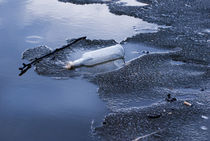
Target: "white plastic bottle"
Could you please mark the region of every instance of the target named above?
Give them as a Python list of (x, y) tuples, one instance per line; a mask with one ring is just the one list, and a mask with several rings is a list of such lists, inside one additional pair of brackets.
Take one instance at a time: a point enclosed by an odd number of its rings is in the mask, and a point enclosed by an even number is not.
[(89, 67), (93, 66), (107, 62), (119, 59), (123, 59), (125, 54), (124, 49), (120, 44), (118, 44), (113, 46), (112, 46), (96, 50), (84, 53), (81, 58), (78, 59), (72, 62), (73, 61), (69, 61), (66, 65), (65, 68), (68, 69), (70, 69), (78, 67), (85, 66)]

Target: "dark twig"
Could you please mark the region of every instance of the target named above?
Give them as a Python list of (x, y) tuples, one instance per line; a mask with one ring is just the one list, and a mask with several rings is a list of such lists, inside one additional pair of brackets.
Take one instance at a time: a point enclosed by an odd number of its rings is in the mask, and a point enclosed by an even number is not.
[(27, 72), (32, 66), (32, 65), (36, 65), (35, 64), (40, 62), (41, 60), (54, 54), (57, 52), (58, 52), (66, 48), (67, 48), (72, 45), (81, 40), (83, 40), (87, 38), (85, 37), (81, 37), (77, 39), (76, 39), (70, 43), (60, 48), (56, 49), (52, 52), (43, 56), (39, 58), (36, 58), (31, 62), (27, 64), (23, 63), (23, 67), (20, 67), (19, 70), (21, 71), (19, 75), (20, 76)]

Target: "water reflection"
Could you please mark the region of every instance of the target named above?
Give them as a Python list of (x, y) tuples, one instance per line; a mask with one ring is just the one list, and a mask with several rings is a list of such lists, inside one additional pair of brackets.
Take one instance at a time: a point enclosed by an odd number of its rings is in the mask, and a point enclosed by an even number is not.
[(25, 41), (29, 43), (35, 44), (40, 43), (40, 42), (43, 38), (40, 36), (34, 35), (30, 35), (32, 36), (27, 36)]
[(127, 6), (146, 6), (147, 4), (139, 2), (135, 0), (120, 0), (116, 3), (121, 3)]
[[(135, 18), (123, 15), (119, 16), (110, 13), (108, 7), (104, 4), (77, 5), (69, 3), (58, 2), (57, 0), (31, 0), (26, 2), (26, 6), (24, 18), (24, 25), (28, 26), (34, 22), (39, 22), (40, 18), (46, 22), (46, 26), (44, 28), (48, 29), (45, 35), (46, 40), (55, 40), (53, 41), (63, 40), (67, 38), (70, 38), (87, 35), (91, 39), (114, 39), (120, 41), (126, 38), (134, 35), (146, 29), (149, 33), (148, 28), (152, 31), (157, 30), (158, 26), (154, 24), (152, 24), (145, 22), (140, 19)], [(138, 30), (133, 29), (134, 26)]]
[(4, 0), (0, 0), (0, 4), (6, 1), (4, 1)]
[(0, 17), (0, 29), (2, 25), (2, 19)]
[[(1, 16), (0, 18), (0, 30), (2, 27), (2, 21), (3, 23)], [(0, 0), (0, 7), (3, 2), (4, 4), (4, 0)]]

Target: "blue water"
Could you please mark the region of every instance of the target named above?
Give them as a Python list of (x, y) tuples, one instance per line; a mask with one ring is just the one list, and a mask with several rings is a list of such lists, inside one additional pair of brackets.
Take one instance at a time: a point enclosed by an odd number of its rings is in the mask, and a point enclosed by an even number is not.
[(139, 28), (139, 31), (144, 30), (152, 31), (157, 30), (157, 26), (152, 24), (146, 23), (141, 20), (126, 16), (117, 16), (110, 13), (106, 5), (78, 5), (63, 3), (53, 0), (0, 0), (0, 67), (0, 132), (0, 141), (52, 141), (87, 140), (91, 140), (91, 121), (94, 120), (97, 124), (102, 120), (107, 111), (106, 107), (104, 102), (100, 100), (97, 91), (97, 86), (79, 77), (66, 80), (56, 80), (52, 78), (37, 75), (32, 69), (21, 77), (17, 76), (19, 72), (18, 67), (20, 67), (22, 62), (21, 57), (21, 53), (26, 49), (45, 44), (53, 48), (56, 48), (66, 44), (65, 39), (87, 35), (89, 39), (114, 39), (120, 42), (127, 37), (132, 36), (137, 33), (132, 27)]

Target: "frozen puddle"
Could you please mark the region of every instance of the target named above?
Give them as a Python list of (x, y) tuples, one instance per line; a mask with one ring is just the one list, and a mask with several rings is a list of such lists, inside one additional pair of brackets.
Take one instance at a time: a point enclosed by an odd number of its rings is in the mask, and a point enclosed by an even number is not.
[[(36, 22), (36, 24), (42, 24), (43, 28), (42, 28), (44, 32), (42, 36), (46, 41), (44, 42), (54, 42), (58, 43), (63, 44), (64, 40), (68, 38), (75, 38), (81, 36), (86, 36), (90, 39), (113, 39), (119, 42), (138, 33), (147, 32), (155, 32), (158, 30), (159, 26), (155, 24), (148, 23), (140, 19), (124, 15), (121, 16), (110, 13), (107, 4), (98, 4), (78, 5), (70, 3), (59, 2), (58, 0), (30, 0), (25, 4), (24, 21), (24, 26), (29, 26)], [(142, 4), (134, 0), (130, 1), (126, 0), (121, 0), (130, 5)]]
[(122, 4), (126, 6), (146, 6), (147, 4), (140, 2), (139, 2), (135, 0), (120, 0), (116, 3)]

